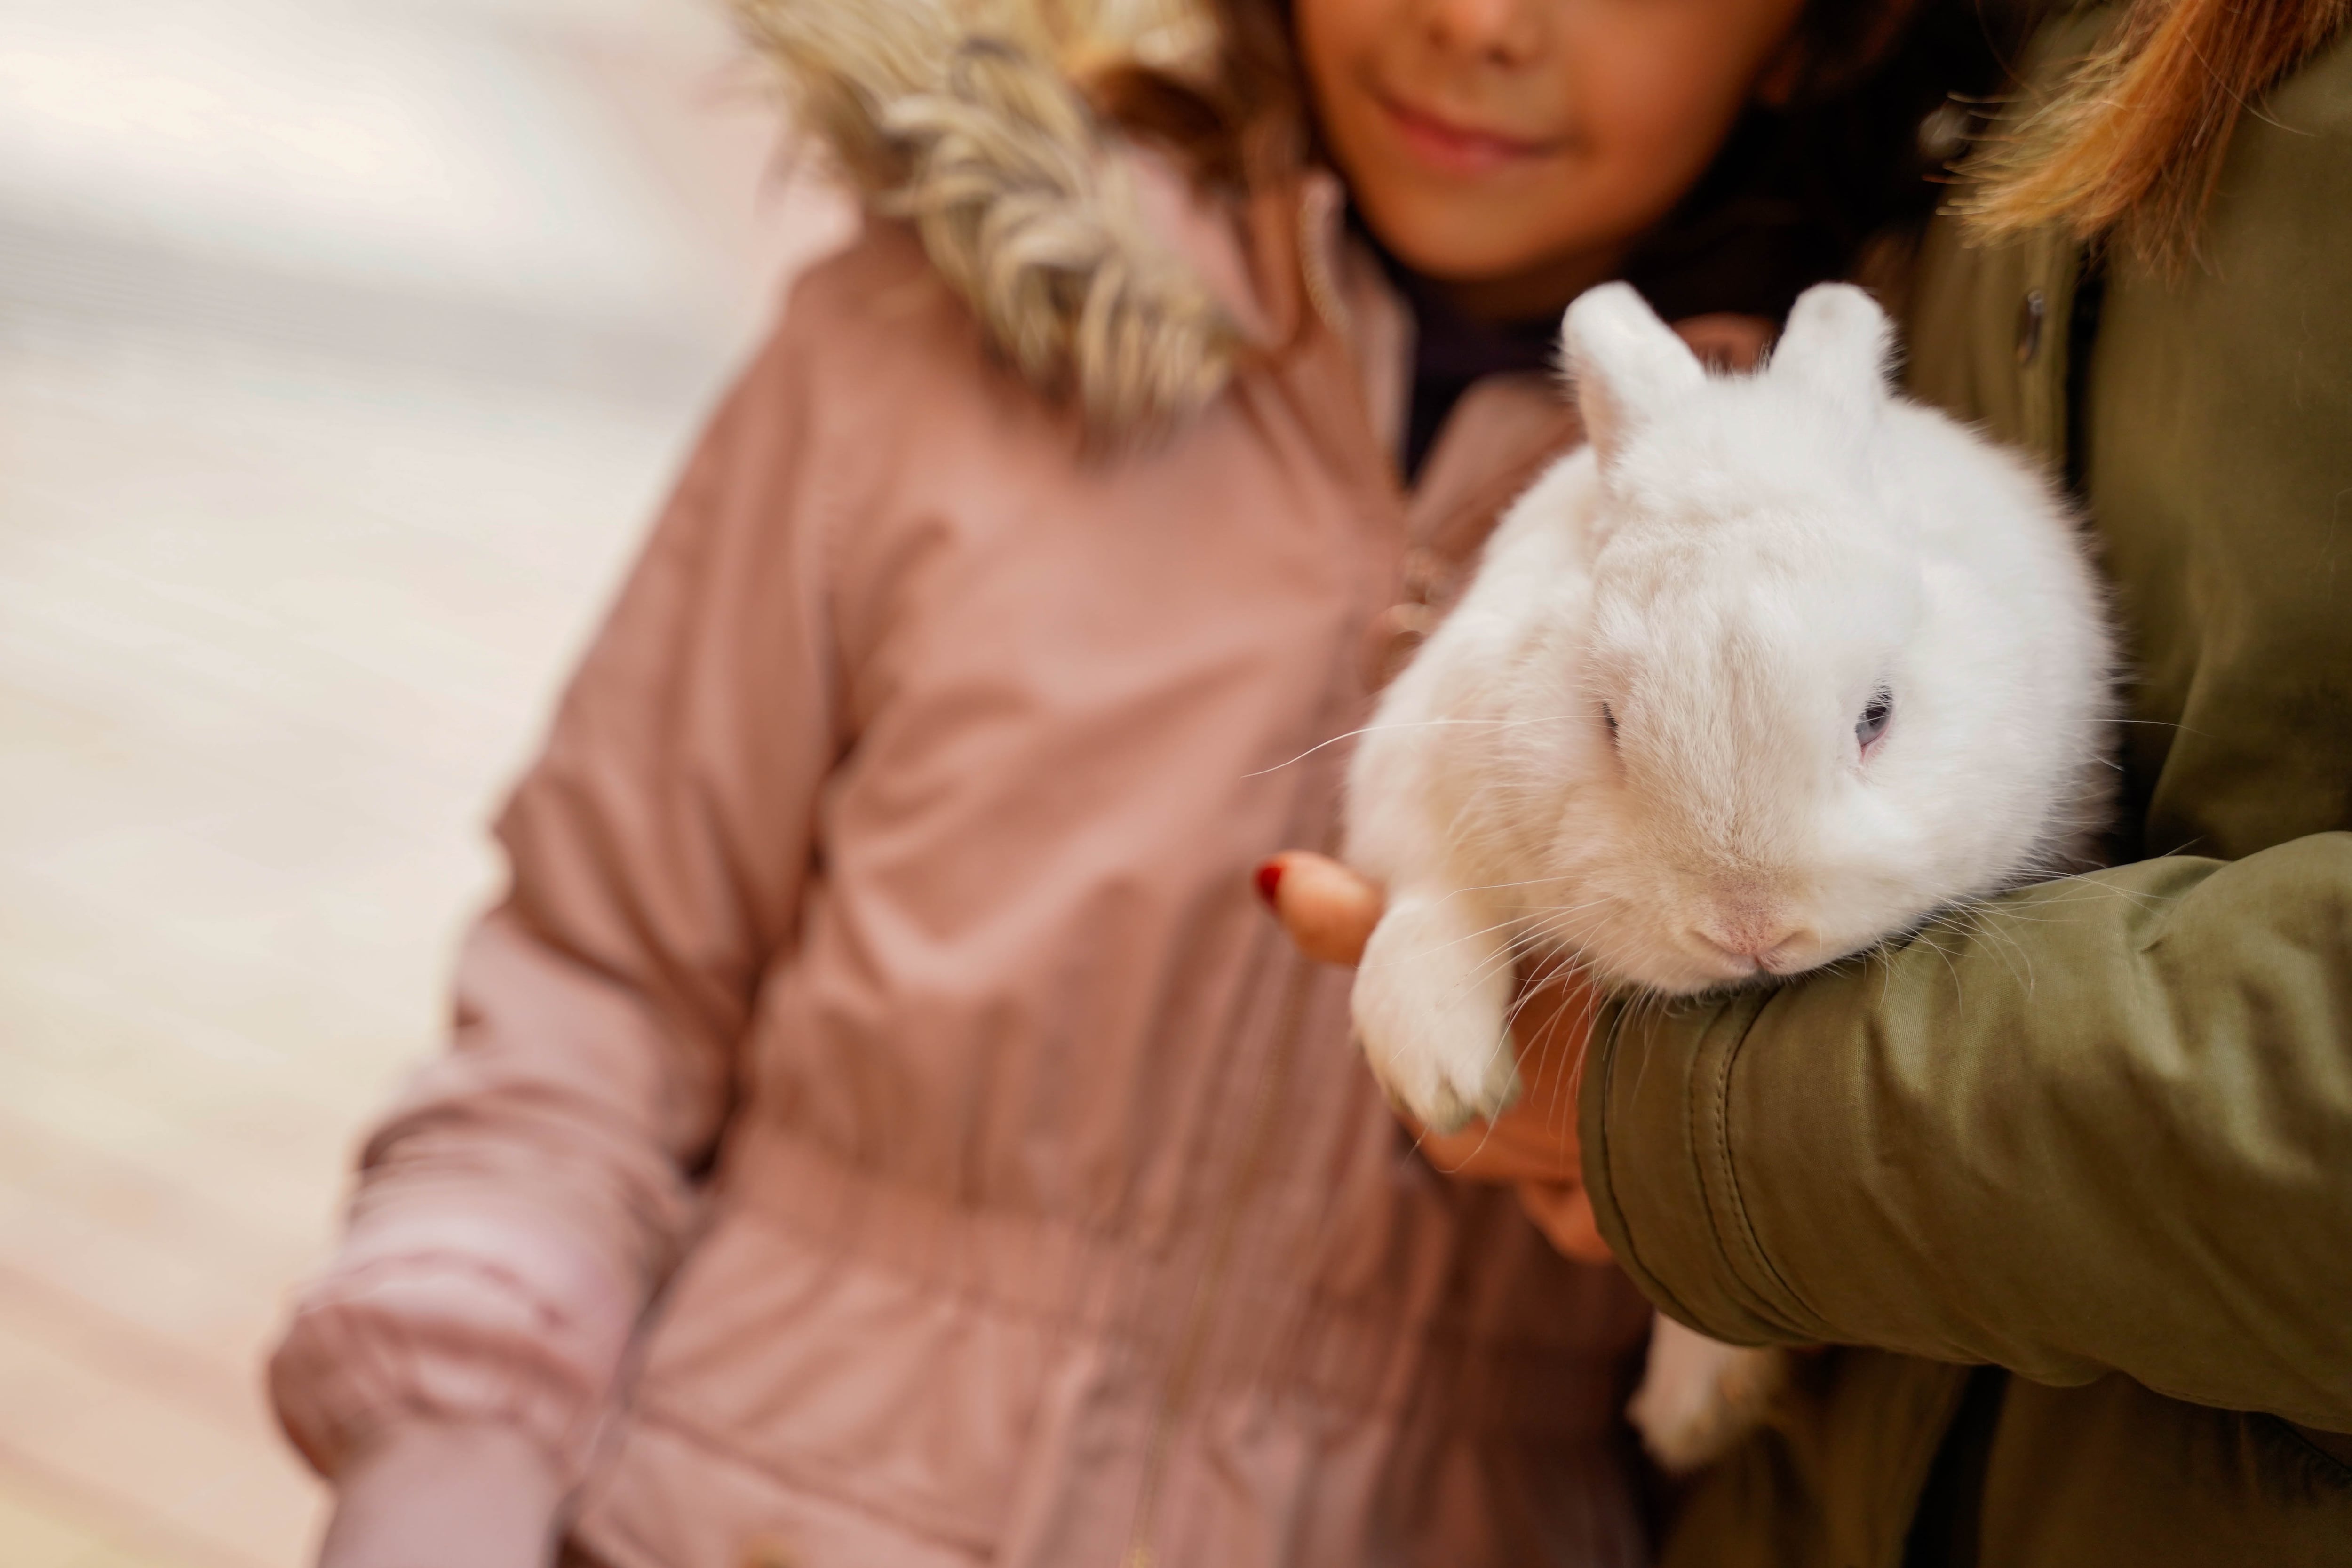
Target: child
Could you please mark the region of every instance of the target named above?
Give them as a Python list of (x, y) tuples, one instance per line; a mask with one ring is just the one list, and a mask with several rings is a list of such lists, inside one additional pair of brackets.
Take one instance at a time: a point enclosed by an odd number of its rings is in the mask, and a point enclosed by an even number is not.
[[(1300, 963), (1250, 903), (1249, 869), (1279, 847), (1330, 841), (1343, 737), (1503, 502), (1576, 434), (1545, 372), (1552, 321), (1583, 287), (1630, 271), (1673, 313), (1777, 310), (1909, 186), (1915, 102), (1899, 74), (1849, 79), (1888, 44), (1879, 6), (1776, 0), (1298, 0), (1118, 31), (1052, 6), (978, 19), (944, 1), (765, 0), (751, 16), (873, 214), (860, 239), (798, 280), (776, 333), (722, 408), (499, 826), (513, 879), (460, 959), (454, 1050), (425, 1071), (368, 1144), (348, 1240), (301, 1304), (271, 1372), (287, 1429), (340, 1492), (324, 1558), (336, 1568), (525, 1568), (553, 1551), (611, 1565), (1633, 1563), (1647, 1551), (1615, 1417), (1647, 1310), (1617, 1273), (1563, 1260), (1499, 1191), (1448, 1184), (1412, 1152), (1347, 1042), (1345, 974)], [(1817, 182), (1805, 153), (1837, 115), (1876, 113), (1873, 153)], [(1702, 335), (1736, 357), (1757, 333), (1717, 319)]]

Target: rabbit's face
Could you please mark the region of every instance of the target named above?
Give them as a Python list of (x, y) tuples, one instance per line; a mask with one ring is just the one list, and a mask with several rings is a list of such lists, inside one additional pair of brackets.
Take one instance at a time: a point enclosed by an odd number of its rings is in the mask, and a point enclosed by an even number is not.
[[(1561, 724), (1527, 727), (1513, 765), (1548, 887), (1564, 890), (1559, 907), (1530, 912), (1529, 925), (1580, 951), (1607, 979), (1684, 994), (1802, 972), (1907, 931), (1937, 909), (2015, 880), (2045, 838), (2062, 742), (2036, 725), (2034, 671), (2016, 668), (2021, 606), (1987, 603), (1920, 547), (1924, 492), (1943, 480), (1889, 462), (1878, 438), (1891, 422), (1932, 416), (1895, 405), (1882, 381), (1887, 324), (1868, 299), (1850, 289), (1807, 296), (1771, 368), (1757, 377), (1710, 379), (1636, 299), (1571, 311), (1569, 340), (1601, 476), (1589, 615), (1562, 618), (1531, 666), (1566, 672), (1546, 700)], [(1977, 476), (1953, 479), (2000, 502)], [(2080, 722), (2063, 741), (2079, 750)]]
[[(1833, 574), (1788, 558), (1785, 516), (1748, 523), (1715, 520), (1715, 529), (1753, 533), (1746, 544), (1720, 535), (1707, 545), (1623, 534), (1598, 564), (1592, 614), (1565, 667), (1581, 671), (1570, 712), (1585, 731), (1575, 784), (1559, 794), (1546, 838), (1547, 868), (1583, 907), (1562, 929), (1606, 974), (1664, 992), (1689, 992), (1820, 967), (1909, 925), (1952, 897), (1937, 831), (1905, 792), (1906, 762), (1918, 731), (1910, 709), (1927, 699), (1906, 650), (1924, 608), (1916, 569), (1902, 552), (1856, 544)], [(1818, 558), (1826, 542), (1816, 539), (1793, 552)]]

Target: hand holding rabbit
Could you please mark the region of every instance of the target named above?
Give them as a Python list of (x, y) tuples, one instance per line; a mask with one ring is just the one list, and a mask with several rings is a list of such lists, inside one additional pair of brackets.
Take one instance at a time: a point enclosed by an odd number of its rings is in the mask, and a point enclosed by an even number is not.
[[(1534, 977), (1513, 1011), (1517, 1065), (1526, 1092), (1496, 1119), (1441, 1134), (1404, 1117), (1430, 1163), (1451, 1175), (1515, 1187), (1525, 1210), (1560, 1252), (1596, 1265), (1612, 1261), (1583, 1184), (1577, 1123), (1578, 1090), (1594, 999), (1590, 989), (1567, 974)], [(1311, 852), (1293, 851), (1271, 858), (1257, 873), (1260, 889), (1300, 952), (1321, 962), (1353, 966), (1384, 909), (1379, 888), (1336, 860)]]

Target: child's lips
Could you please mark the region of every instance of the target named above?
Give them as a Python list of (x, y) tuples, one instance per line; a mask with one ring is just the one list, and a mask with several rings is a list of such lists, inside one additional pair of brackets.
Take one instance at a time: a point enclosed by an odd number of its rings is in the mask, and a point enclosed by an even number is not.
[(1406, 105), (1395, 98), (1383, 96), (1378, 100), (1407, 149), (1422, 162), (1454, 174), (1484, 174), (1540, 158), (1553, 150), (1553, 143), (1464, 126)]

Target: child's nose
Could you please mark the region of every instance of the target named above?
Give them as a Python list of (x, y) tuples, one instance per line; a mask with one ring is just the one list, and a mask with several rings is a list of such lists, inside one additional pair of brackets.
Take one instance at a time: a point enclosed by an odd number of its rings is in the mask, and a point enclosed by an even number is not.
[(1450, 53), (1475, 56), (1499, 65), (1522, 65), (1542, 55), (1548, 35), (1547, 14), (1550, 0), (1421, 0), (1423, 29), (1433, 44)]

